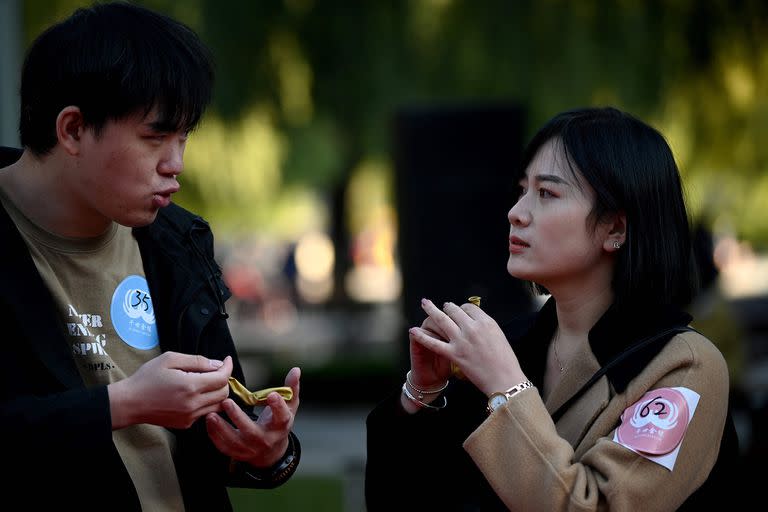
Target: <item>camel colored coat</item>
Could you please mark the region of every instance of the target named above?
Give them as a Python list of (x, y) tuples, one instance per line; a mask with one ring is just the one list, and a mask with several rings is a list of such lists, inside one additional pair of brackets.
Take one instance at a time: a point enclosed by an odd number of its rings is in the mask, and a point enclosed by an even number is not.
[[(655, 510), (676, 510), (706, 479), (717, 457), (727, 409), (728, 391), (728, 371), (722, 355), (709, 340), (696, 332), (686, 332), (675, 336), (622, 393), (614, 394), (607, 378), (599, 380), (576, 405), (566, 412), (556, 426), (549, 415), (601, 366), (591, 351), (585, 351), (545, 402), (536, 389), (524, 390), (495, 412), (466, 439), (464, 447), (497, 494), (510, 510), (532, 511)], [(623, 411), (650, 390), (678, 386), (689, 388), (700, 395), (700, 400), (684, 437), (678, 457), (672, 471), (614, 442), (613, 432)]]

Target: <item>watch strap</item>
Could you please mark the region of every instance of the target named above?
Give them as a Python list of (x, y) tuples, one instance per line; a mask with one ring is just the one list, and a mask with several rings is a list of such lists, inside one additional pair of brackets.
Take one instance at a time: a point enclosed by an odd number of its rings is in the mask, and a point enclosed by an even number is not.
[(489, 398), (488, 403), (487, 410), (489, 414), (496, 410), (492, 407), (491, 403), (494, 397), (500, 394), (502, 394), (506, 397), (507, 401), (520, 392), (528, 388), (533, 387), (533, 383), (529, 380), (527, 380), (517, 384), (501, 393), (496, 392), (491, 394)]

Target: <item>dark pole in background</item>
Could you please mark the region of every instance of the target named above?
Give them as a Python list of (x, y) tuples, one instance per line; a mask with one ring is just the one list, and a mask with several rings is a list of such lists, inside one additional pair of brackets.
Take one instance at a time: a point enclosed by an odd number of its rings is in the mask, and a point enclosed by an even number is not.
[[(448, 301), (463, 303), (471, 295), (481, 295), (483, 309), (499, 321), (532, 306), (531, 298), (523, 283), (511, 277), (506, 271), (509, 226), (506, 215), (513, 203), (516, 184), (511, 180), (512, 171), (519, 163), (524, 137), (524, 111), (517, 104), (444, 106), (403, 109), (394, 118), (394, 160), (396, 175), (396, 197), (398, 213), (398, 242), (400, 266), (402, 270), (404, 315), (408, 326), (419, 325), (425, 316), (419, 302), (423, 296), (439, 304)], [(402, 367), (408, 366), (407, 332), (402, 341)]]
[(19, 147), (18, 125), (19, 121), (19, 81), (22, 57), (21, 3), (17, 0), (0, 0), (0, 145)]

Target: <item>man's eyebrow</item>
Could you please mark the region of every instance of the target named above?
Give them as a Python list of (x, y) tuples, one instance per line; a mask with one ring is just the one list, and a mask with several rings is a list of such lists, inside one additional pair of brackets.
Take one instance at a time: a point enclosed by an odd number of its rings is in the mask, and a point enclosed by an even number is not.
[(144, 125), (153, 131), (159, 133), (172, 133), (178, 130), (177, 129), (176, 126), (170, 123), (157, 120), (144, 123)]

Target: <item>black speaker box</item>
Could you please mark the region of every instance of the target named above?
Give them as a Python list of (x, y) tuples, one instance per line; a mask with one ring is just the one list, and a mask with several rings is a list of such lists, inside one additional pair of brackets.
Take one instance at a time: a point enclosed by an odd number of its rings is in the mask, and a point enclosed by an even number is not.
[(420, 298), (428, 298), (439, 305), (448, 300), (460, 304), (472, 295), (482, 296), (481, 307), (499, 321), (518, 311), (531, 309), (531, 296), (524, 284), (507, 273), (509, 225), (506, 214), (513, 204), (517, 187), (511, 176), (520, 162), (525, 127), (523, 109), (515, 105), (495, 105), (445, 106), (401, 109), (395, 116), (393, 126), (393, 151), (396, 179), (396, 201), (398, 209), (398, 253), (403, 276), (404, 315), (409, 327), (421, 324), (425, 316), (420, 306)]

